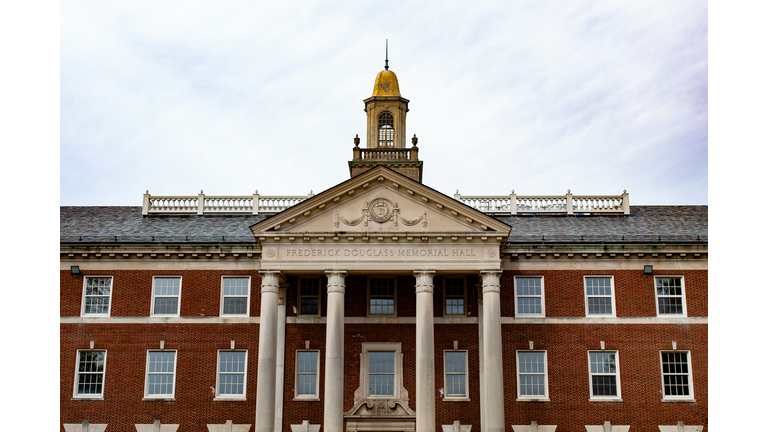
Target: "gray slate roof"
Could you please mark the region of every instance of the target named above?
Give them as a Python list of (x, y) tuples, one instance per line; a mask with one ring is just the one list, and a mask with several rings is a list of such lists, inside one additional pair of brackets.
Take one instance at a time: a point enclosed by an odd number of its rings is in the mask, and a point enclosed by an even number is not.
[[(257, 244), (248, 227), (267, 218), (267, 215), (162, 215), (142, 216), (140, 207), (60, 207), (60, 240), (62, 244), (87, 244), (100, 243), (123, 244), (128, 243), (151, 244)], [(708, 206), (632, 206), (630, 216), (500, 216), (496, 218), (512, 227), (507, 244), (550, 243), (707, 243)]]

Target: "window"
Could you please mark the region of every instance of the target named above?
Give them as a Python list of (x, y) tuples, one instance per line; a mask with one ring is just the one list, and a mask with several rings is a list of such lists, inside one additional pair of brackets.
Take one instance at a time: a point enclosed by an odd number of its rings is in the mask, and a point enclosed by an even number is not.
[(222, 277), (222, 284), (221, 315), (249, 316), (250, 290), (250, 277), (225, 277)]
[(684, 282), (682, 277), (655, 277), (657, 306), (657, 315), (669, 315), (686, 316), (686, 311), (684, 297)]
[(179, 310), (181, 283), (181, 277), (153, 277), (153, 284), (152, 311), (152, 316), (179, 316)]
[(585, 284), (587, 316), (598, 316), (615, 317), (615, 299), (613, 293), (613, 277), (585, 277)]
[(75, 382), (74, 398), (99, 398), (103, 397), (103, 387), (105, 371), (106, 351), (79, 350)]
[(548, 399), (548, 385), (547, 362), (546, 351), (517, 351), (518, 373), (518, 399), (532, 399), (537, 400)]
[(165, 350), (163, 351), (148, 351), (147, 358), (147, 362), (145, 388), (145, 397), (150, 398), (173, 398), (175, 388), (176, 350)]
[(309, 315), (320, 316), (320, 278), (299, 278), (299, 315)]
[(516, 309), (515, 315), (519, 317), (545, 317), (544, 300), (544, 296), (543, 277), (514, 277), (514, 293)]
[(83, 307), (81, 313), (82, 316), (110, 316), (110, 311), (113, 276), (89, 276), (84, 278), (84, 290)]
[(467, 379), (466, 373), (467, 367), (467, 351), (444, 351), (445, 389), (445, 399), (460, 399), (465, 400), (468, 398)]
[(378, 120), (378, 147), (394, 147), (394, 122), (392, 114), (386, 111), (384, 111), (379, 115)]
[(445, 304), (444, 315), (449, 316), (466, 316), (466, 311), (465, 305), (466, 301), (466, 280), (462, 277), (444, 277), (444, 290)]
[(590, 397), (594, 399), (620, 399), (621, 393), (619, 375), (619, 368), (618, 353), (615, 351), (589, 351), (589, 358), (590, 392)]
[(300, 350), (296, 352), (296, 381), (295, 398), (310, 398), (315, 399), (319, 398), (318, 387), (319, 351), (313, 350)]
[(363, 342), (362, 346), (360, 367), (360, 387), (355, 392), (355, 404), (361, 399), (389, 399), (405, 397), (405, 390), (403, 386), (402, 358), (401, 343), (397, 342)]
[(395, 376), (394, 365), (394, 352), (369, 352), (369, 396), (394, 396), (394, 380)]
[(691, 369), (689, 360), (690, 352), (686, 351), (663, 352), (662, 350), (661, 355), (663, 399), (676, 400), (692, 400), (694, 396), (692, 386)]
[(218, 358), (217, 389), (216, 394), (218, 398), (245, 398), (247, 358), (247, 351), (220, 350)]
[(395, 278), (369, 278), (369, 301), (368, 316), (395, 316), (396, 312), (395, 304), (396, 296), (396, 287)]

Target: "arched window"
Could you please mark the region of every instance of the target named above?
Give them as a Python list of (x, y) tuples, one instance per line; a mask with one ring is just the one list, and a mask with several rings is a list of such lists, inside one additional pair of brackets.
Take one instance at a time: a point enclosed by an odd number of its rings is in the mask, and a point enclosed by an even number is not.
[(378, 117), (378, 147), (394, 147), (394, 122), (392, 114), (384, 110)]

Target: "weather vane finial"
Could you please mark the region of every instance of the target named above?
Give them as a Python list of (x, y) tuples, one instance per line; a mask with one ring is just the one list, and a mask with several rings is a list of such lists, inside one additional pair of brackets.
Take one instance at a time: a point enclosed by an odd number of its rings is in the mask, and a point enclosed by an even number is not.
[(388, 39), (386, 39), (385, 58), (385, 70), (387, 70), (389, 69), (388, 64)]

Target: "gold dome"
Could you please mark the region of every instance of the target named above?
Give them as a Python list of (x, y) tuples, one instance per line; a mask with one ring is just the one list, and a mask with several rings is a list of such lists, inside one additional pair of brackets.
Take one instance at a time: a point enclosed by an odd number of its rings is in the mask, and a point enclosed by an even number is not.
[(398, 82), (395, 73), (389, 70), (383, 70), (377, 75), (372, 96), (394, 96), (401, 97)]

